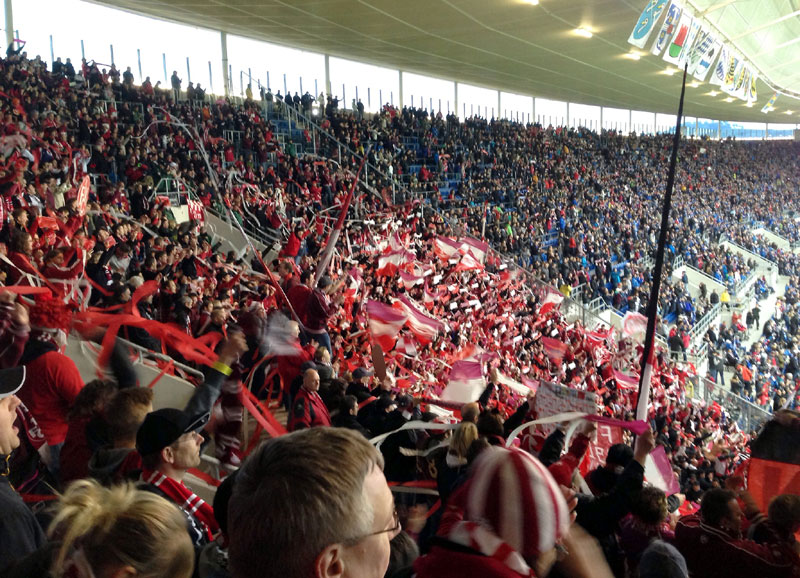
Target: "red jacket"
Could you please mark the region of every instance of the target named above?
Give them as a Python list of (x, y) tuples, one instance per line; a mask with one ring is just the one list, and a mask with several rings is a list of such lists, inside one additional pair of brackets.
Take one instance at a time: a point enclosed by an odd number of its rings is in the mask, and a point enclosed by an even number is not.
[(413, 566), (416, 578), (463, 578), (469, 576), (484, 578), (519, 578), (523, 575), (516, 572), (500, 561), (456, 545), (452, 549), (436, 545), (432, 547), (428, 554), (417, 559)]
[(699, 515), (695, 514), (680, 519), (675, 530), (675, 545), (686, 560), (691, 578), (776, 578), (794, 576), (798, 559), (787, 544), (763, 545), (753, 541), (734, 537), (723, 531), (703, 523)]
[(67, 415), (84, 383), (74, 362), (68, 357), (56, 351), (48, 351), (25, 364), (27, 372), (25, 385), (20, 389), (18, 395), (36, 419), (49, 445), (55, 445), (64, 442), (68, 428)]
[(292, 412), (286, 428), (290, 431), (318, 426), (331, 426), (330, 416), (327, 408), (318, 393), (314, 392), (310, 392), (302, 386), (295, 397), (293, 404)]

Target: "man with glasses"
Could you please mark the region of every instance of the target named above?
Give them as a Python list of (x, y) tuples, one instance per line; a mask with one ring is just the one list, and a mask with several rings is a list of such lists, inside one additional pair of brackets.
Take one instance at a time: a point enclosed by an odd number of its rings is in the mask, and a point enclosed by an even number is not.
[(381, 578), (389, 566), (390, 541), (401, 529), (391, 492), (384, 477), (382, 456), (362, 435), (347, 429), (319, 427), (296, 432), (267, 441), (248, 457), (238, 474), (229, 508), (229, 560), (233, 578)]

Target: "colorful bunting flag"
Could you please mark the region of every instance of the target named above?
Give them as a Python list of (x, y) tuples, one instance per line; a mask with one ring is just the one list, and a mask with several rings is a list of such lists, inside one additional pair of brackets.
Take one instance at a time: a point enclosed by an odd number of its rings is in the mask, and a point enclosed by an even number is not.
[(650, 52), (655, 55), (659, 55), (663, 52), (667, 45), (674, 35), (677, 26), (681, 18), (683, 10), (682, 6), (673, 0), (670, 4), (667, 10), (666, 17), (657, 37)]
[(638, 20), (628, 40), (629, 43), (641, 49), (643, 49), (663, 12), (667, 4), (667, 0), (649, 0)]
[(663, 56), (665, 61), (675, 65), (680, 65), (685, 58), (691, 45), (690, 42), (693, 42), (692, 29), (696, 35), (697, 28), (695, 28), (693, 16), (684, 10), (670, 42)]
[(762, 113), (767, 113), (771, 111), (774, 107), (775, 102), (776, 102), (779, 95), (780, 94), (776, 91), (773, 95), (761, 110)]

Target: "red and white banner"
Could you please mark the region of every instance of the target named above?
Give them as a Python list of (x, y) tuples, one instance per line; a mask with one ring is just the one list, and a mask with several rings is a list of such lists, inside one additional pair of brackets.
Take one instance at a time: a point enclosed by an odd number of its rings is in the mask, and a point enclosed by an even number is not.
[(200, 201), (193, 200), (189, 200), (187, 204), (188, 214), (190, 220), (200, 223), (205, 223), (205, 211), (204, 207)]
[(653, 451), (648, 455), (645, 465), (645, 479), (654, 486), (664, 491), (668, 496), (680, 492), (680, 486), (671, 465), (669, 458), (667, 457), (663, 446), (657, 445)]
[(546, 296), (543, 301), (539, 311), (539, 315), (545, 315), (560, 305), (564, 299), (564, 295), (559, 292), (550, 291)]
[(622, 322), (622, 326), (623, 336), (639, 341), (643, 340), (646, 333), (647, 325), (647, 317), (644, 315), (639, 313), (628, 311), (625, 315)]
[(597, 428), (597, 433), (596, 440), (591, 442), (585, 455), (579, 467), (581, 475), (586, 477), (590, 471), (605, 465), (606, 460), (610, 447), (623, 441), (622, 432), (621, 428), (612, 426), (605, 424), (599, 424)]
[(448, 385), (441, 394), (441, 400), (459, 403), (469, 403), (477, 401), (486, 386), (486, 382), (483, 376), (482, 366), (480, 362), (469, 360), (462, 360), (454, 363), (450, 373)]
[(376, 274), (380, 276), (394, 276), (401, 266), (414, 261), (415, 257), (414, 253), (403, 250), (393, 251), (379, 257), (378, 260), (378, 267)]
[(455, 254), (459, 252), (461, 244), (454, 240), (446, 237), (437, 236), (434, 241), (434, 253), (441, 259), (446, 260)]
[(484, 265), (486, 256), (489, 251), (489, 244), (473, 238), (468, 237), (462, 240), (459, 250), (462, 254), (470, 254), (483, 265)]
[(561, 363), (567, 351), (567, 345), (564, 343), (556, 339), (544, 336), (542, 340), (545, 355), (554, 363)]
[(423, 282), (423, 277), (414, 275), (414, 274), (403, 271), (399, 271), (399, 275), (403, 284), (407, 291), (416, 285)]
[(422, 307), (409, 298), (404, 295), (398, 295), (392, 306), (406, 315), (406, 324), (419, 341), (424, 345), (435, 339), (439, 332), (443, 331), (445, 327), (442, 322), (430, 316), (424, 311)]
[(483, 270), (483, 266), (481, 262), (476, 259), (471, 253), (466, 253), (461, 259), (461, 260), (454, 270), (454, 272), (458, 272), (474, 270)]
[(366, 311), (369, 317), (370, 331), (374, 342), (379, 344), (384, 352), (391, 351), (394, 347), (400, 330), (406, 322), (407, 315), (386, 304), (372, 300), (368, 300), (366, 306)]
[(634, 390), (638, 388), (639, 382), (639, 376), (632, 376), (624, 373), (615, 369), (613, 371), (613, 376), (617, 384), (617, 387), (621, 389)]
[(91, 181), (89, 175), (83, 176), (83, 178), (78, 190), (77, 199), (77, 211), (80, 216), (84, 216), (88, 205), (88, 203)]

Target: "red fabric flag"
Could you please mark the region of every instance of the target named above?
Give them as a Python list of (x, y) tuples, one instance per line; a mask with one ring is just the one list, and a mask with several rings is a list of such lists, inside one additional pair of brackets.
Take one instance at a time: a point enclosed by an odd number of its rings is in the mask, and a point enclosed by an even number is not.
[(544, 352), (553, 363), (561, 363), (562, 360), (567, 351), (567, 345), (559, 340), (544, 336), (542, 338), (542, 343), (544, 347)]
[(372, 335), (373, 341), (379, 344), (384, 352), (391, 351), (394, 347), (400, 330), (406, 322), (407, 315), (386, 304), (372, 300), (367, 300), (366, 309), (369, 319), (370, 331)]

